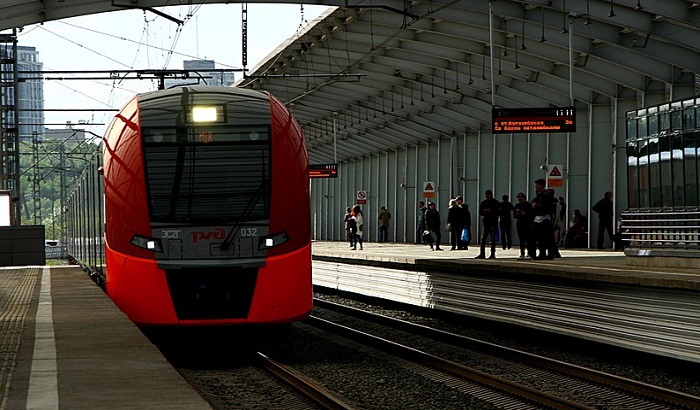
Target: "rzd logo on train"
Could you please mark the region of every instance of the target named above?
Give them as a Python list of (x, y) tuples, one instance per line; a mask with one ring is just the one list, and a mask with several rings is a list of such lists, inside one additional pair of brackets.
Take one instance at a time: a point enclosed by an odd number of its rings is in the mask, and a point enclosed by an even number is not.
[(192, 232), (192, 237), (193, 243), (197, 243), (200, 240), (217, 239), (221, 240), (225, 238), (225, 229), (221, 228), (216, 228), (212, 231), (206, 232)]

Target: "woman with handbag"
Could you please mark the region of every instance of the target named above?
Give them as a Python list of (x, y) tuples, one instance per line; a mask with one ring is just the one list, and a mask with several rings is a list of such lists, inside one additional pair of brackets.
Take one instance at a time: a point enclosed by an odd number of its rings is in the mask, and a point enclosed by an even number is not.
[(360, 250), (363, 250), (363, 242), (362, 238), (363, 232), (363, 213), (359, 205), (355, 205), (353, 208), (353, 215), (356, 220), (356, 224), (357, 228), (355, 234), (355, 247), (354, 245), (353, 250), (357, 249), (358, 242), (360, 246)]

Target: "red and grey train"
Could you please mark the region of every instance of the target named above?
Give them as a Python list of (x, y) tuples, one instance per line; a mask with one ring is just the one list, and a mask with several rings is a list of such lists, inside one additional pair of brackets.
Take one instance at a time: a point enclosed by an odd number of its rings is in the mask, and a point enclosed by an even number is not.
[(139, 94), (124, 106), (105, 132), (99, 172), (87, 171), (69, 199), (68, 247), (71, 258), (88, 270), (120, 309), (134, 322), (141, 325), (222, 325), (286, 323), (306, 318), (312, 307), (310, 209), (308, 159), (304, 137), (298, 123), (280, 101), (266, 93), (230, 87), (207, 87), (190, 86)]

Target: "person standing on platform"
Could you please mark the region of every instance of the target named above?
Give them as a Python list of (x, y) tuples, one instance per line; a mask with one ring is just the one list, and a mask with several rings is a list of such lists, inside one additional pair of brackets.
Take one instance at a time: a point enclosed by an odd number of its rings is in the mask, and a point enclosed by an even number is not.
[(552, 187), (547, 189), (552, 199), (551, 216), (551, 234), (552, 238), (549, 242), (549, 246), (547, 255), (553, 258), (560, 258), (561, 255), (558, 249), (558, 243), (557, 239), (559, 235), (557, 223), (558, 219), (558, 203), (557, 199), (555, 195), (556, 191)]
[[(440, 247), (441, 239), (441, 232), (440, 230), (441, 226), (440, 215), (438, 211), (434, 202), (428, 202), (428, 208), (425, 215), (426, 230), (430, 231), (429, 242), (431, 250), (442, 251)], [(435, 241), (435, 248), (433, 248), (433, 241)]]
[(416, 239), (416, 244), (426, 243), (423, 239), (423, 234), (426, 229), (425, 216), (427, 209), (423, 201), (419, 201), (417, 205), (419, 211), (417, 220)]
[(351, 248), (355, 246), (355, 233), (351, 229), (351, 225), (355, 225), (356, 229), (356, 220), (353, 220), (352, 209), (349, 207), (346, 208), (346, 213), (344, 217), (344, 224), (346, 236), (346, 240), (348, 240)]
[(514, 206), (513, 216), (516, 220), (516, 229), (519, 239), (520, 255), (518, 259), (522, 260), (527, 259), (532, 259), (531, 248), (530, 243), (532, 235), (532, 226), (534, 218), (534, 211), (532, 205), (528, 202), (524, 193), (521, 192), (516, 195), (517, 202)]
[(485, 248), (486, 242), (489, 237), (491, 238), (491, 253), (489, 257), (491, 259), (496, 258), (496, 248), (495, 233), (498, 228), (498, 224), (500, 204), (497, 200), (493, 198), (493, 194), (491, 190), (485, 190), (485, 198), (481, 203), (479, 209), (479, 215), (482, 216), (483, 232), (480, 243), (480, 253), (475, 259), (485, 259)]
[[(553, 259), (554, 255), (548, 255), (547, 253), (551, 248), (551, 242), (553, 241), (552, 224), (552, 209), (554, 205), (554, 199), (545, 187), (546, 183), (544, 179), (537, 179), (534, 184), (535, 186), (536, 196), (532, 201), (532, 207), (535, 214), (532, 227), (532, 240), (530, 246), (530, 255), (535, 259)], [(539, 255), (536, 255), (535, 246), (539, 251)]]
[(353, 208), (353, 215), (356, 220), (356, 224), (357, 226), (355, 236), (355, 245), (352, 250), (356, 250), (358, 242), (360, 246), (360, 250), (363, 250), (363, 241), (362, 237), (363, 233), (363, 213), (359, 205), (355, 205)]
[(598, 249), (604, 249), (604, 239), (605, 231), (607, 231), (613, 249), (615, 245), (613, 237), (613, 206), (612, 197), (613, 195), (611, 191), (607, 191), (602, 199), (601, 199), (593, 206), (592, 210), (598, 214), (598, 220), (599, 218), (598, 226), (597, 245)]
[(379, 233), (379, 238), (378, 242), (388, 242), (388, 233), (389, 221), (391, 218), (391, 213), (387, 210), (385, 206), (382, 206), (378, 215)]
[(471, 239), (471, 214), (469, 210), (469, 206), (463, 202), (463, 196), (457, 196), (455, 199), (461, 215), (460, 218), (462, 226), (459, 232), (457, 249), (462, 250), (468, 250), (469, 241), (462, 241), (462, 230), (467, 228), (468, 236)]
[(464, 215), (466, 227), (468, 234), (468, 240), (465, 242), (463, 242), (464, 246), (463, 248), (464, 250), (468, 250), (468, 245), (470, 244), (473, 237), (471, 228), (472, 226), (472, 222), (471, 213), (469, 209), (469, 205), (465, 203), (463, 205)]
[(462, 210), (457, 203), (456, 199), (450, 199), (447, 216), (447, 224), (449, 228), (450, 236), (451, 251), (458, 250), (460, 245), (461, 240), (462, 226), (463, 226), (462, 219)]
[(509, 195), (503, 195), (499, 210), (499, 218), (500, 238), (503, 250), (510, 249), (512, 244), (512, 215), (514, 208), (513, 204), (509, 200)]
[(556, 210), (554, 216), (553, 226), (553, 230), (554, 240), (557, 245), (563, 244), (563, 236), (562, 232), (566, 230), (567, 208), (566, 203), (564, 197), (560, 196), (556, 204)]

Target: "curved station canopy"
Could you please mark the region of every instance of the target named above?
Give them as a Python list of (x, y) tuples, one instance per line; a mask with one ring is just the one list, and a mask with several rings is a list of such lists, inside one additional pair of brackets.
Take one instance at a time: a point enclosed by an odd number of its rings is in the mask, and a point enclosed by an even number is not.
[[(345, 235), (338, 223), (347, 204), (359, 203), (369, 216), (385, 205), (392, 211), (393, 239), (410, 243), (422, 233), (413, 229), (419, 213), (413, 204), (428, 199), (443, 207), (460, 194), (475, 212), (485, 190), (512, 197), (520, 191), (530, 198), (532, 182), (542, 176), (573, 209), (580, 208), (586, 215), (600, 194), (613, 192), (615, 213), (636, 243), (625, 255), (668, 257), (678, 250), (684, 258), (700, 259), (696, 225), (685, 228), (689, 234), (675, 232), (697, 216), (700, 139), (696, 136), (700, 127), (698, 76), (700, 72), (700, 4), (684, 0), (323, 0), (304, 3), (334, 6), (282, 44), (235, 84), (240, 87), (269, 91), (290, 108), (305, 132), (311, 165), (339, 179), (314, 179), (312, 185), (313, 238), (337, 240)], [(168, 17), (169, 0), (0, 0), (0, 31), (68, 17), (137, 8)], [(589, 219), (589, 247), (598, 231)], [(367, 239), (376, 237), (374, 224), (367, 224)], [(196, 4), (223, 2), (204, 0)]]
[(555, 107), (606, 104), (617, 98), (635, 99), (654, 91), (673, 99), (695, 95), (696, 73), (700, 73), (700, 12), (694, 3), (683, 1), (484, 1), (451, 1), (362, 3), (355, 7), (336, 9), (298, 38), (294, 39), (252, 72), (240, 85), (269, 90), (290, 106), (307, 134), (312, 160), (323, 163), (346, 159), (423, 143), (427, 140), (491, 130), (492, 107)]
[[(292, 110), (307, 134), (311, 163), (332, 163), (454, 136), (491, 131), (492, 108), (561, 107), (606, 105), (619, 98), (636, 99), (644, 107), (644, 96), (654, 92), (669, 100), (695, 96), (697, 75), (700, 71), (700, 5), (685, 0), (585, 0), (525, 1), (505, 0), (417, 1), (377, 0), (350, 2), (305, 2), (333, 6), (301, 32), (283, 44), (239, 82), (238, 86), (270, 91)], [(0, 30), (74, 16), (134, 8), (149, 9), (173, 4), (166, 1), (59, 1), (16, 0), (0, 2)]]

